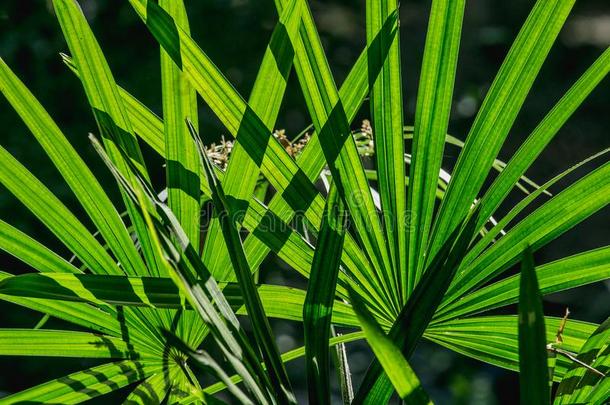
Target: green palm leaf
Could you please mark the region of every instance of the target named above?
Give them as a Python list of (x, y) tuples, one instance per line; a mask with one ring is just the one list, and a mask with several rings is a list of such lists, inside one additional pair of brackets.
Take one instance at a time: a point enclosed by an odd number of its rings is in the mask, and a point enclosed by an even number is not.
[[(53, 4), (65, 38), (72, 53), (74, 63), (77, 67), (80, 74), (80, 78), (110, 157), (124, 174), (130, 177), (130, 181), (134, 181), (130, 173), (125, 155), (131, 164), (136, 167), (138, 173), (148, 179), (147, 172), (140, 149), (121, 101), (113, 76), (102, 52), (76, 0), (54, 0)], [(150, 274), (156, 274), (157, 267), (143, 219), (127, 197), (122, 196), (137, 234), (148, 265), (146, 268)]]
[(506, 197), (513, 186), (553, 138), (562, 126), (610, 71), (610, 48), (608, 48), (587, 70), (567, 92), (540, 123), (515, 154), (487, 191), (481, 201), (482, 218), (487, 218), (493, 214), (500, 204)]
[(345, 234), (346, 216), (343, 203), (334, 184), (330, 190), (325, 209), (325, 213), (318, 238), (305, 300), (303, 304), (303, 321), (306, 356), (307, 378), (311, 403), (329, 403), (331, 398), (329, 369), (330, 367), (330, 351), (328, 346), (335, 293), (340, 264), (340, 256), (336, 253), (342, 251)]
[(126, 358), (137, 359), (138, 355), (130, 350), (127, 344), (122, 340), (114, 337), (82, 332), (51, 330), (14, 329), (0, 329), (0, 355), (25, 356), (79, 357), (84, 358), (113, 358), (117, 359)]
[(124, 192), (141, 211), (146, 222), (156, 258), (162, 266), (160, 270), (169, 275), (188, 302), (208, 328), (225, 357), (244, 380), (252, 394), (262, 403), (269, 402), (269, 385), (268, 376), (261, 369), (257, 355), (249, 343), (235, 315), (212, 276), (200, 260), (199, 256), (190, 243), (174, 214), (167, 208), (138, 176), (134, 168), (131, 172), (137, 182), (132, 184), (118, 171), (96, 139), (92, 138), (94, 146), (112, 173)]
[(610, 396), (610, 383), (608, 378), (600, 376), (599, 373), (606, 374), (610, 368), (610, 319), (606, 319), (590, 336), (580, 350), (577, 357), (579, 361), (589, 365), (599, 372), (590, 370), (575, 362), (565, 375), (558, 388), (556, 398), (554, 403), (558, 405), (565, 404), (576, 404), (580, 403), (601, 404), (608, 400)]
[[(196, 93), (179, 68), (165, 51), (161, 48), (161, 68), (166, 161), (166, 171), (168, 194), (168, 205), (173, 210), (192, 244), (198, 249), (200, 232), (200, 199), (199, 156), (184, 119), (190, 118), (196, 128), (198, 118)], [(164, 0), (159, 3), (162, 8), (168, 12), (185, 31), (189, 33), (189, 25), (183, 1), (171, 0)]]
[[(518, 321), (517, 316), (509, 315), (507, 316), (492, 316), (476, 317), (454, 320), (430, 326), (426, 332), (425, 337), (429, 340), (457, 352), (481, 361), (511, 370), (519, 371), (518, 338)], [(579, 352), (587, 339), (598, 325), (579, 321), (568, 320), (564, 328), (562, 349), (572, 352)], [(545, 317), (546, 342), (554, 342), (562, 320), (561, 318)], [(572, 364), (571, 360), (562, 356), (558, 356), (554, 372), (554, 381), (560, 381)]]
[[(283, 13), (280, 20), (273, 33), (265, 54), (254, 85), (249, 101), (251, 108), (260, 118), (267, 128), (272, 129), (277, 118), (286, 87), (293, 60), (294, 52), (288, 32), (297, 32), (300, 25), (300, 8), (296, 6), (296, 1), (292, 1)], [(226, 194), (237, 201), (240, 209), (247, 205), (253, 194), (260, 171), (260, 162), (254, 159), (242, 145), (242, 139), (249, 137), (247, 133), (242, 134), (237, 133), (222, 184)], [(218, 220), (212, 219), (203, 252), (203, 260), (217, 278), (226, 281), (233, 281), (235, 276), (229, 272), (228, 260), (229, 256), (224, 245)], [(252, 266), (254, 271), (259, 266)], [(219, 254), (222, 250), (226, 254)]]
[(360, 297), (355, 294), (350, 294), (351, 301), (365, 336), (375, 355), (379, 361), (397, 393), (400, 398), (407, 403), (412, 404), (431, 404), (427, 394), (423, 389), (417, 376), (403, 355), (401, 351), (385, 333), (375, 320)]
[[(369, 75), (369, 85), (371, 94), (370, 103), (373, 131), (376, 135), (375, 148), (381, 207), (384, 215), (385, 234), (393, 268), (391, 270), (394, 280), (394, 287), (398, 292), (403, 288), (402, 281), (406, 272), (406, 223), (405, 172), (404, 157), (402, 79), (401, 75), (399, 33), (394, 35), (386, 29), (386, 21), (391, 20), (398, 9), (398, 2), (394, 0), (368, 0), (366, 4), (366, 27), (368, 64), (383, 66), (377, 76)], [(390, 42), (387, 53), (381, 43)], [(399, 302), (403, 302), (403, 297), (399, 297)]]
[[(474, 226), (478, 219), (476, 209), (461, 228), (456, 230), (451, 238), (433, 260), (429, 268), (393, 324), (388, 334), (389, 338), (401, 349), (406, 359), (409, 359), (415, 349), (417, 343), (424, 333), (453, 278), (467, 248), (470, 241), (476, 232)], [(392, 387), (377, 360), (373, 360), (354, 399), (355, 404), (366, 403), (377, 403), (389, 400), (392, 393)]]
[(0, 59), (0, 88), (58, 169), (98, 229), (125, 270), (131, 274), (142, 274), (144, 265), (133, 245), (131, 238), (117, 211), (97, 180), (80, 157), (42, 106), (4, 62)]
[[(536, 268), (536, 274), (541, 294), (546, 295), (600, 281), (610, 279), (610, 247), (604, 247), (554, 261)], [(518, 302), (520, 275), (515, 275), (504, 279), (464, 296), (459, 300), (439, 310), (435, 316), (435, 320), (439, 321), (471, 315)]]
[(77, 372), (3, 398), (2, 404), (13, 404), (39, 402), (54, 404), (76, 404), (116, 390), (133, 383), (142, 380), (155, 373), (159, 372), (162, 368), (161, 364), (132, 361), (123, 361), (119, 362), (106, 364)]
[(37, 270), (41, 272), (72, 273), (80, 273), (81, 271), (66, 260), (37, 241), (0, 219), (0, 248), (10, 254)]
[(538, 0), (514, 42), (479, 111), (461, 152), (432, 231), (428, 260), (432, 258), (459, 223), (460, 218), (467, 212), (473, 203), (526, 97), (539, 70), (574, 3), (574, 0)]
[(395, 310), (399, 307), (398, 300), (398, 287), (391, 268), (389, 253), (385, 246), (385, 240), (359, 155), (349, 127), (345, 111), (321, 45), (320, 39), (307, 4), (301, 0), (303, 17), (302, 30), (307, 35), (302, 35), (298, 38), (292, 38), (296, 56), (295, 67), (308, 109), (312, 118), (326, 162), (349, 211), (354, 229), (369, 255), (377, 276)]
[(408, 237), (408, 276), (404, 287), (406, 291), (405, 298), (412, 292), (421, 275), (420, 262), (425, 250), (433, 215), (436, 193), (436, 184), (441, 165), (451, 106), (464, 8), (464, 1), (432, 1), (428, 31), (419, 87), (413, 138), (412, 155), (410, 168), (408, 198), (409, 225), (406, 229)]
[(136, 405), (158, 404), (162, 403), (170, 387), (167, 387), (168, 379), (166, 373), (161, 372), (152, 375), (138, 385), (127, 398), (124, 403), (126, 405)]
[(610, 163), (605, 163), (600, 167), (576, 182), (543, 205), (524, 219), (474, 261), (460, 270), (453, 286), (449, 289), (445, 302), (451, 302), (466, 292), (497, 275), (516, 262), (519, 256), (519, 250), (522, 246), (522, 241), (527, 240), (535, 251), (605, 206), (610, 202)]
[(541, 295), (536, 277), (532, 252), (528, 245), (525, 250), (522, 257), (519, 303), (518, 311), (519, 315), (519, 368), (520, 396), (522, 404), (550, 404), (549, 375), (545, 326)]
[(244, 251), (236, 224), (236, 212), (230, 210), (226, 195), (216, 176), (206, 154), (198, 134), (189, 121), (188, 127), (199, 148), (200, 159), (212, 191), (212, 197), (216, 216), (219, 220), (223, 236), (230, 255), (232, 264), (241, 290), (247, 312), (252, 322), (256, 341), (264, 359), (265, 364), (275, 390), (275, 395), (281, 402), (290, 403), (297, 403), (294, 395), (283, 364), (280, 359), (279, 350), (252, 277), (253, 273), (250, 268)]
[[(99, 274), (124, 274), (102, 246), (85, 227), (57, 198), (54, 194), (50, 191), (6, 150), (0, 146), (0, 182), (39, 219), (92, 271)], [(13, 232), (13, 237), (17, 235)]]

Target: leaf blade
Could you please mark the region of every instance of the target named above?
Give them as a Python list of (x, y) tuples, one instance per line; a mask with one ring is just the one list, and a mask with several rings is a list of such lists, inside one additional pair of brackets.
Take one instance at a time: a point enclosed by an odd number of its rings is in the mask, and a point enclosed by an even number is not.
[(142, 274), (144, 265), (133, 244), (130, 236), (116, 209), (93, 174), (64, 136), (59, 128), (34, 96), (4, 62), (0, 58), (0, 88), (7, 99), (18, 113), (59, 171), (109, 246), (127, 272), (133, 274)]
[(328, 341), (330, 337), (331, 317), (340, 264), (340, 257), (336, 252), (342, 251), (345, 234), (346, 215), (342, 201), (335, 187), (331, 186), (319, 235), (315, 252), (305, 300), (303, 307), (303, 321), (307, 376), (310, 403), (330, 403), (331, 398), (329, 369), (330, 365), (330, 352), (328, 346)]
[(132, 359), (139, 357), (123, 340), (114, 337), (95, 334), (91, 333), (56, 330), (10, 329), (0, 329), (0, 355), (7, 356), (34, 356), (67, 357), (97, 358)]
[(518, 113), (549, 50), (572, 7), (574, 0), (539, 0), (535, 5), (515, 40), (486, 97), (466, 140), (464, 148), (460, 154), (444, 199), (441, 204), (431, 235), (429, 258), (441, 247), (444, 240), (458, 224), (459, 218), (469, 210), (486, 178), (488, 172)]
[[(385, 235), (392, 265), (392, 270), (396, 288), (400, 291), (402, 287), (401, 279), (406, 272), (406, 240), (405, 236), (406, 224), (405, 169), (404, 158), (402, 81), (401, 72), (399, 34), (394, 35), (387, 28), (386, 21), (390, 20), (398, 10), (398, 2), (394, 0), (368, 0), (366, 4), (366, 23), (367, 53), (369, 65), (381, 65), (380, 74), (369, 76), (369, 87), (371, 92), (370, 107), (373, 129), (376, 139), (374, 143), (382, 211), (384, 215)], [(390, 41), (387, 55), (379, 42)]]
[(270, 325), (254, 283), (249, 265), (240, 238), (235, 219), (235, 212), (231, 211), (222, 187), (217, 179), (196, 131), (189, 121), (188, 126), (199, 147), (201, 163), (204, 168), (211, 189), (215, 212), (220, 221), (222, 232), (244, 300), (245, 306), (252, 323), (257, 344), (261, 351), (277, 397), (281, 402), (296, 403), (296, 399), (293, 392), (285, 369), (280, 357), (279, 351)]
[(519, 376), (520, 398), (522, 404), (546, 404), (550, 403), (549, 375), (545, 328), (542, 301), (534, 268), (533, 253), (527, 245), (522, 257), (518, 316), (519, 322), (518, 334), (519, 340)]
[(423, 389), (417, 376), (403, 355), (401, 351), (385, 333), (368, 310), (360, 297), (353, 293), (350, 293), (351, 301), (361, 327), (368, 342), (400, 398), (410, 404), (431, 404), (427, 394)]
[[(168, 54), (161, 47), (162, 103), (163, 107), (166, 162), (166, 174), (168, 194), (168, 205), (175, 213), (192, 245), (199, 249), (200, 229), (200, 197), (199, 159), (196, 147), (190, 135), (185, 121), (188, 117), (197, 128), (198, 121), (196, 93), (184, 75)], [(163, 0), (158, 4), (174, 18), (178, 25), (188, 33), (189, 25), (184, 2), (175, 0)]]

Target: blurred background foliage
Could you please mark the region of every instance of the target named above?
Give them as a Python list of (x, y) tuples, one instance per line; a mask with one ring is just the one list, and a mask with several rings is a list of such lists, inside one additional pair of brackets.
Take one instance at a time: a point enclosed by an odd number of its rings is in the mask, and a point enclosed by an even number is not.
[[(67, 50), (49, 0), (2, 0), (0, 6), (0, 54), (36, 95), (106, 185), (110, 194), (117, 198), (117, 189), (89, 144), (87, 133), (96, 131), (96, 125), (79, 82), (62, 63), (58, 53)], [(533, 5), (533, 0), (471, 0), (467, 2), (450, 131), (455, 136), (464, 139), (484, 96), (512, 41)], [(248, 95), (277, 17), (272, 1), (244, 0), (186, 0), (193, 36), (243, 95)], [(610, 43), (610, 2), (606, 0), (579, 0), (541, 72), (501, 154), (501, 159), (506, 160), (564, 92)], [(81, 5), (106, 55), (117, 81), (161, 116), (159, 48), (127, 2), (115, 0), (80, 0)], [(415, 355), (413, 364), (425, 387), (439, 404), (513, 404), (518, 397), (516, 374), (479, 363), (430, 344), (422, 344)], [(528, 174), (534, 181), (543, 182), (572, 164), (610, 145), (610, 80), (606, 79), (567, 123)], [(342, 0), (310, 1), (337, 83), (341, 83), (365, 44), (364, 1)], [(69, 207), (81, 212), (69, 190), (10, 106), (1, 100), (2, 145), (42, 179)], [(413, 123), (417, 85), (427, 24), (430, 1), (408, 0), (401, 3), (401, 44), (406, 123)], [(2, 357), (0, 361), (0, 394), (17, 391), (90, 365), (91, 361)], [(537, 262), (541, 263), (610, 243), (610, 206), (535, 254)], [(610, 281), (550, 296), (545, 299), (546, 315), (561, 316), (568, 305), (574, 318), (598, 323), (608, 316)], [(0, 192), (0, 216), (62, 254), (66, 250), (5, 189)], [(290, 136), (299, 133), (310, 122), (293, 73), (277, 126)], [(33, 328), (41, 316), (7, 303), (0, 303), (0, 326)], [(302, 344), (302, 329), (293, 323), (277, 322), (274, 326), (281, 349), (286, 350)], [(274, 283), (303, 283), (283, 270), (286, 266), (270, 257), (262, 266), (264, 281)], [(207, 108), (200, 108), (201, 131), (207, 144), (215, 141), (227, 132)], [(349, 346), (356, 385), (370, 360), (370, 352), (364, 343)], [(159, 188), (164, 187), (162, 162), (149, 150), (147, 158)], [(0, 253), (1, 269), (15, 274), (28, 271), (26, 266)], [(295, 362), (288, 368), (303, 390), (305, 382), (304, 364)], [(458, 150), (447, 148), (445, 168), (450, 168), (457, 158)], [(359, 120), (369, 117), (366, 103), (352, 127), (359, 128)], [(97, 403), (113, 403), (110, 397), (101, 397)], [(45, 327), (52, 328), (58, 321), (51, 320)], [(515, 192), (511, 203), (522, 196)]]

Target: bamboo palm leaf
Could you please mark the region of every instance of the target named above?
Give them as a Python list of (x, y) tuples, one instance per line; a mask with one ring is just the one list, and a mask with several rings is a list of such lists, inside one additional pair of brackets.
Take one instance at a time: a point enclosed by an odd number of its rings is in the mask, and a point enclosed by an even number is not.
[[(286, 245), (279, 251), (275, 248), (276, 244), (270, 245), (267, 241), (269, 237), (269, 232), (256, 232), (259, 227), (269, 229), (272, 223), (275, 229), (290, 229), (281, 222), (289, 222), (294, 212), (286, 202), (280, 193), (276, 193), (269, 204), (268, 210), (273, 213), (274, 222), (267, 224), (265, 220), (270, 214), (258, 215), (261, 220), (249, 219), (250, 209), (254, 206), (258, 212), (261, 208), (258, 201), (252, 200), (243, 222), (244, 226), (252, 232), (245, 238), (244, 245), (251, 268), (257, 268), (266, 256), (270, 248), (289, 264), (302, 274), (309, 274), (313, 254), (304, 256), (299, 263), (306, 264), (306, 269), (301, 270), (301, 267), (294, 267), (295, 259), (304, 254), (294, 250), (283, 255), (283, 251), (292, 240), (287, 238)], [(351, 122), (368, 92), (367, 79), (368, 68), (365, 50), (359, 58), (346, 79), (340, 90), (340, 97), (344, 104), (347, 116)], [(375, 297), (374, 301), (378, 302), (383, 306), (375, 281), (371, 278), (368, 260), (356, 245), (350, 236), (347, 234), (342, 259), (344, 265), (358, 281), (358, 286), (353, 285), (354, 289), (360, 286), (371, 297)], [(324, 155), (316, 132), (314, 132), (301, 154), (297, 156), (296, 161), (302, 171), (311, 181), (315, 181), (320, 175), (325, 165)], [(386, 22), (395, 36), (393, 27), (396, 23), (394, 18), (393, 24)], [(222, 266), (229, 265), (228, 258), (224, 259)], [(345, 282), (344, 273), (338, 276)]]

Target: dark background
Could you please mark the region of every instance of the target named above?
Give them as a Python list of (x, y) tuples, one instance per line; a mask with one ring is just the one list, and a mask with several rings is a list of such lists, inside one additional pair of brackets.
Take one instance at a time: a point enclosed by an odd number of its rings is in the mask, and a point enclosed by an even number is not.
[[(117, 196), (116, 188), (89, 144), (86, 134), (97, 130), (80, 83), (62, 63), (58, 53), (68, 51), (48, 0), (2, 0), (0, 7), (0, 55), (36, 95), (113, 195)], [(535, 2), (528, 0), (469, 0), (466, 9), (450, 133), (464, 139), (485, 94), (511, 43)], [(610, 3), (606, 0), (579, 0), (542, 69), (499, 157), (506, 161), (565, 91), (610, 43)], [(272, 1), (236, 0), (186, 0), (193, 36), (244, 96), (248, 95), (272, 29), (277, 18)], [(82, 0), (81, 5), (106, 55), (117, 81), (157, 113), (161, 114), (159, 48), (126, 1)], [(435, 401), (441, 404), (476, 404), (515, 403), (518, 393), (516, 374), (477, 362), (430, 344), (422, 344), (414, 357), (414, 366)], [(610, 145), (610, 80), (605, 80), (565, 126), (527, 174), (536, 181), (543, 182), (573, 164)], [(364, 0), (310, 1), (336, 81), (340, 84), (365, 44)], [(0, 104), (1, 144), (29, 168), (61, 199), (79, 215), (82, 211), (50, 162), (9, 104), (2, 100)], [(430, 1), (408, 0), (401, 3), (401, 44), (406, 124), (413, 123), (417, 84), (425, 39)], [(0, 361), (0, 394), (14, 392), (96, 363), (79, 359), (62, 359), (3, 357)], [(541, 263), (608, 244), (610, 240), (610, 210), (606, 208), (538, 252), (535, 259)], [(608, 283), (600, 283), (545, 298), (545, 312), (560, 317), (568, 305), (575, 319), (600, 322), (609, 315)], [(5, 220), (61, 253), (67, 252), (32, 215), (5, 190), (0, 191), (0, 216)], [(292, 74), (277, 128), (285, 128), (289, 135), (299, 133), (309, 122), (298, 84)], [(33, 328), (41, 316), (9, 304), (0, 303), (0, 326)], [(302, 343), (302, 332), (297, 325), (278, 321), (275, 326), (281, 348), (286, 350)], [(227, 133), (207, 107), (201, 107), (200, 124), (207, 143)], [(351, 345), (351, 361), (356, 383), (368, 364), (370, 354), (365, 344)], [(146, 153), (150, 170), (154, 173), (160, 190), (163, 186), (163, 163), (152, 153)], [(0, 270), (16, 273), (28, 271), (26, 266), (0, 253)], [(304, 389), (304, 364), (295, 361), (289, 368), (300, 389)], [(281, 271), (273, 271), (265, 276), (268, 282), (301, 282)], [(446, 167), (451, 168), (459, 151), (449, 148), (446, 152)], [(270, 259), (263, 265), (265, 269), (282, 269), (282, 264)], [(359, 120), (368, 116), (366, 103), (353, 128), (359, 127)], [(558, 190), (581, 175), (581, 171), (554, 189)], [(66, 327), (57, 321), (51, 321), (46, 327)], [(108, 403), (109, 396), (91, 402)], [(516, 192), (509, 201), (513, 202), (522, 197)]]

